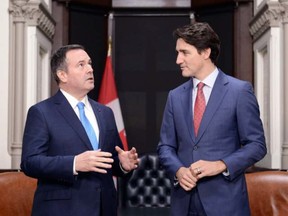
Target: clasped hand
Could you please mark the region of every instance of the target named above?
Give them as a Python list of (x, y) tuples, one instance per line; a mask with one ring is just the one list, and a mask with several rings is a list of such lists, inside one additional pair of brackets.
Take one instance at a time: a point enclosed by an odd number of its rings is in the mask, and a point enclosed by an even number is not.
[(214, 176), (225, 171), (226, 170), (226, 166), (224, 162), (220, 160), (218, 161), (208, 161), (200, 160), (194, 163), (193, 163), (188, 167), (182, 167), (176, 172), (176, 176), (180, 185), (184, 190), (189, 191), (196, 187), (198, 180), (204, 177), (210, 176)]

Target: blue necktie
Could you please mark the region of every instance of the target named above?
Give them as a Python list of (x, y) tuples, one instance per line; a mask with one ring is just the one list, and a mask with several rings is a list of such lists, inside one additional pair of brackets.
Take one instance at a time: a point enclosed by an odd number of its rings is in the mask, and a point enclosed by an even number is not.
[(83, 102), (79, 102), (77, 105), (77, 106), (79, 110), (80, 120), (83, 126), (84, 127), (87, 134), (92, 145), (94, 150), (98, 149), (98, 143), (96, 135), (94, 130), (91, 124), (87, 118), (85, 114), (84, 108), (85, 104)]

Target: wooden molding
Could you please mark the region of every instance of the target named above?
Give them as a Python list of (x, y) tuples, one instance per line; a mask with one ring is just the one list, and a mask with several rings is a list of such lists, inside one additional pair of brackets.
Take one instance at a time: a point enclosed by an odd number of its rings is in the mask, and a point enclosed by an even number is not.
[(191, 0), (136, 0), (138, 1), (132, 0), (112, 0), (112, 7), (115, 8), (159, 8), (190, 8), (191, 6)]
[(53, 1), (66, 4), (67, 6), (70, 3), (75, 3), (87, 5), (91, 5), (107, 7), (111, 7), (112, 3), (112, 0), (53, 0)]

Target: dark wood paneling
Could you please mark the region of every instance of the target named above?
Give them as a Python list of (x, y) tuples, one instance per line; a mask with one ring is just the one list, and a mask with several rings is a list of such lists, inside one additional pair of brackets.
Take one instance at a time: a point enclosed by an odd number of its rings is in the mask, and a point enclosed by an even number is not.
[(191, 0), (136, 0), (112, 0), (112, 7), (115, 8), (190, 8), (191, 6)]
[(96, 6), (111, 7), (112, 3), (112, 0), (52, 0), (54, 1), (68, 5), (71, 3), (74, 4), (93, 5)]
[(217, 66), (227, 74), (234, 76), (234, 38), (233, 34), (234, 28), (234, 6), (229, 4), (229, 5), (218, 6), (200, 9), (196, 11), (195, 16), (196, 21), (205, 22), (209, 23), (209, 24), (219, 36), (221, 43), (220, 53), (218, 61)]
[(240, 3), (247, 2), (253, 2), (253, 0), (191, 0), (191, 5), (192, 9), (199, 9), (207, 7), (219, 6), (223, 5), (227, 5), (231, 4), (236, 5)]
[(130, 15), (115, 13), (115, 35), (113, 55), (115, 64), (114, 65), (115, 77), (118, 90), (127, 137), (129, 147), (135, 146), (138, 150), (139, 154), (144, 154), (150, 152), (155, 152), (158, 143), (163, 112), (169, 90), (174, 88), (187, 80), (182, 77), (180, 69), (176, 64), (175, 42), (172, 34), (173, 30), (180, 26), (190, 23), (189, 12), (180, 16), (174, 16), (180, 12), (171, 13), (165, 16), (164, 13), (158, 15), (152, 13), (155, 11), (148, 11), (140, 15), (138, 10), (138, 14), (127, 13)]
[(216, 6), (227, 4), (235, 3), (234, 2), (234, 0), (191, 0), (191, 3), (192, 9), (198, 9), (207, 7)]
[(81, 5), (75, 4), (70, 4), (69, 7), (70, 18), (69, 21), (69, 44), (74, 43), (83, 45), (92, 60), (92, 64), (94, 71), (95, 83), (95, 87), (89, 94), (90, 97), (96, 100), (98, 99), (98, 96), (101, 82), (106, 60), (108, 44), (107, 36), (108, 34), (108, 10), (94, 6)]
[(107, 7), (111, 7), (112, 8), (114, 4), (116, 8), (117, 7), (136, 8), (142, 7), (146, 7), (151, 8), (156, 7), (160, 8), (161, 7), (166, 8), (164, 7), (175, 8), (183, 7), (187, 8), (191, 7), (191, 9), (197, 9), (205, 7), (217, 6), (225, 4), (236, 4), (240, 2), (253, 2), (253, 0), (52, 0), (62, 3), (66, 4), (73, 3), (101, 6)]
[(240, 79), (250, 81), (252, 84), (254, 80), (253, 77), (253, 54), (252, 39), (251, 35), (249, 31), (249, 24), (252, 19), (253, 13), (253, 2), (246, 2), (238, 5), (235, 9), (234, 18), (234, 41), (235, 39), (234, 48), (234, 65), (235, 71), (234, 76)]
[[(129, 146), (136, 146), (141, 154), (155, 151), (158, 140), (163, 111), (168, 91), (184, 81), (176, 64), (175, 42), (172, 37), (172, 30), (179, 26), (185, 24), (180, 21), (174, 22), (173, 13), (166, 17), (162, 14), (168, 12), (167, 8), (158, 8), (157, 13), (162, 15), (158, 17), (154, 15), (156, 8), (150, 10), (148, 14), (146, 9), (140, 8), (131, 10), (126, 8), (128, 16), (123, 15), (126, 9), (113, 9), (114, 15), (114, 35), (112, 56), (116, 82)], [(207, 0), (195, 0), (194, 9), (197, 21), (207, 21), (219, 35), (222, 42), (221, 52), (218, 66), (227, 73), (242, 79), (252, 81), (253, 74), (252, 67), (252, 44), (250, 37), (248, 24), (251, 16), (253, 4), (251, 1), (243, 4), (236, 3), (232, 0), (221, 0), (217, 1)], [(104, 69), (107, 50), (107, 15), (111, 8), (111, 1), (77, 0), (64, 1), (58, 0), (56, 4), (61, 4), (63, 14), (59, 14), (58, 33), (54, 39), (59, 44), (66, 42), (65, 35), (69, 33), (69, 43), (80, 43), (85, 46), (93, 61), (94, 73), (96, 79), (95, 90), (89, 94), (96, 100), (98, 96), (98, 90)], [(190, 9), (181, 9), (177, 8), (176, 14), (183, 12), (189, 14)], [(69, 19), (69, 32), (65, 24)], [(189, 15), (183, 21), (189, 23)], [(65, 13), (68, 8), (70, 19)], [(65, 18), (61, 25), (61, 17)], [(146, 15), (140, 14), (143, 10)], [(135, 16), (129, 17), (133, 12)], [(122, 18), (118, 13), (122, 13)]]
[[(69, 20), (69, 13), (68, 8), (64, 5), (60, 3), (55, 1), (56, 2), (52, 2), (52, 15), (56, 23), (55, 30), (55, 32), (53, 40), (53, 45), (52, 50), (53, 52), (59, 48), (59, 47), (68, 43)], [(57, 85), (55, 80), (54, 80), (53, 76), (51, 76), (52, 80), (51, 85), (51, 94), (54, 95), (58, 89), (58, 85)]]

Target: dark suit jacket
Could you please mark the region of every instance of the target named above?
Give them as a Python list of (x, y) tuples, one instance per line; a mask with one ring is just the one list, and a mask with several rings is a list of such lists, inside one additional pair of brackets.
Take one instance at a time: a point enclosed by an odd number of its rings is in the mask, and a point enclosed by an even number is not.
[(109, 108), (89, 99), (98, 122), (100, 131), (99, 144), (102, 151), (112, 152), (114, 161), (113, 168), (107, 170), (108, 174), (103, 174), (92, 172), (80, 172), (77, 176), (73, 175), (73, 164), (74, 156), (88, 150), (92, 149), (89, 139), (80, 121), (71, 106), (62, 93), (59, 90), (56, 95), (48, 99), (33, 106), (29, 109), (23, 138), (23, 143), (21, 169), (29, 176), (38, 179), (38, 185), (35, 194), (32, 215), (37, 216), (99, 216), (112, 216), (116, 215), (117, 207), (117, 197), (112, 176), (114, 175), (119, 176), (123, 175), (119, 165), (118, 153), (114, 150), (116, 145), (122, 147), (112, 110)]
[[(208, 216), (246, 216), (250, 214), (244, 173), (247, 168), (264, 157), (266, 153), (266, 146), (262, 123), (259, 116), (259, 108), (251, 84), (226, 75), (220, 71), (214, 85), (198, 132), (198, 136), (195, 138), (194, 131), (192, 109), (192, 94), (193, 82), (190, 80), (170, 92), (167, 101), (164, 113), (158, 149), (159, 158), (173, 180), (178, 169), (183, 166), (189, 167), (191, 163), (201, 160), (206, 160), (210, 161), (223, 160), (229, 171), (230, 175), (226, 177), (222, 174), (211, 177), (204, 178), (197, 183), (199, 195)], [(185, 191), (179, 185), (173, 188), (171, 196), (171, 210), (173, 216), (187, 215), (189, 204), (190, 193)]]

